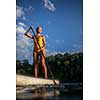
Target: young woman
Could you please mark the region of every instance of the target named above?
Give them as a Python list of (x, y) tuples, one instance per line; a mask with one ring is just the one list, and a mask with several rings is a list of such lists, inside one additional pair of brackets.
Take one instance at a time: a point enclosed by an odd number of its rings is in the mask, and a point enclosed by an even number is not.
[[(47, 69), (44, 57), (43, 56), (41, 53), (41, 49), (45, 57), (46, 55), (45, 50), (46, 46), (46, 42), (45, 37), (41, 34), (42, 32), (42, 27), (38, 26), (36, 30), (37, 34), (36, 32), (36, 37), (35, 37), (29, 33), (29, 30), (33, 28), (31, 26), (24, 34), (28, 37), (32, 39), (33, 39), (34, 43), (34, 49), (33, 53), (34, 59), (34, 65), (35, 77), (39, 76), (38, 75), (38, 62), (39, 58), (40, 58), (43, 69), (44, 70), (45, 78), (47, 78)], [(40, 45), (40, 46), (39, 47), (39, 45)]]

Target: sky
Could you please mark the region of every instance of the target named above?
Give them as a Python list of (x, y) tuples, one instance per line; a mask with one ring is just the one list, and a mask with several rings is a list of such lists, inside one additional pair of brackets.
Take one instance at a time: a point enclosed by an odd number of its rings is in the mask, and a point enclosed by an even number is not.
[[(25, 31), (32, 25), (35, 31), (37, 26), (42, 26), (43, 30), (42, 34), (45, 36), (46, 40), (46, 52), (47, 56), (52, 55), (56, 55), (54, 54), (60, 53), (64, 54), (65, 52), (72, 53), (79, 52), (83, 52), (83, 0), (16, 0), (16, 56), (18, 60), (28, 59), (30, 63), (32, 63), (33, 57), (33, 46), (34, 48), (33, 40), (28, 38), (24, 35)], [(31, 30), (30, 33), (32, 34)]]

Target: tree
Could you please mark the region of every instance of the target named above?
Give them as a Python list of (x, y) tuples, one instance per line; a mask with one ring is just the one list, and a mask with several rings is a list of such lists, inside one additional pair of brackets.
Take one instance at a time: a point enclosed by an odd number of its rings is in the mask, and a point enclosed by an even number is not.
[[(64, 55), (60, 54), (58, 54), (54, 56), (53, 55), (51, 56), (46, 57), (48, 63), (53, 73), (55, 78), (58, 79), (63, 82), (82, 82), (83, 80), (83, 53), (79, 52), (81, 53), (72, 53), (74, 54), (65, 53)], [(29, 61), (26, 59), (25, 59), (21, 61), (20, 60), (16, 60), (16, 67), (17, 67), (16, 69), (17, 73), (32, 75), (33, 77), (33, 73), (34, 65), (29, 64)], [(41, 64), (38, 66), (40, 66), (39, 69), (39, 76), (42, 77), (43, 77), (42, 68), (41, 69)], [(51, 78), (50, 72), (49, 74), (49, 78)]]

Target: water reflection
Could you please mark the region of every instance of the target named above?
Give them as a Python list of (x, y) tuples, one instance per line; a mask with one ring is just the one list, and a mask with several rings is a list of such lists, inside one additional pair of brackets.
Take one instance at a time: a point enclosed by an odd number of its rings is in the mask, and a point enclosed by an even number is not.
[(55, 100), (56, 98), (60, 93), (59, 91), (55, 89), (51, 89), (44, 87), (37, 89), (27, 88), (23, 88), (16, 91), (18, 93), (16, 94), (17, 100)]
[(63, 92), (58, 89), (56, 89), (48, 87), (38, 87), (40, 88), (36, 87), (17, 87), (16, 90), (17, 88), (16, 93), (16, 100), (82, 100), (82, 98), (83, 100), (82, 95), (78, 94), (79, 95), (75, 94), (70, 94)]
[(55, 100), (55, 98), (61, 93), (59, 91), (54, 89), (50, 90), (46, 88), (42, 88), (41, 90), (35, 90), (33, 94), (34, 98), (34, 100), (37, 100), (38, 97), (38, 100), (47, 100), (49, 98), (50, 99), (54, 98), (52, 99)]

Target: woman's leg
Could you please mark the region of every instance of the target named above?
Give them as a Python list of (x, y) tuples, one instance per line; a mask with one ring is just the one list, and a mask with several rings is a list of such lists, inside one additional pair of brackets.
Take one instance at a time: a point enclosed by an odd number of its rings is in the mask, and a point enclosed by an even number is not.
[[(44, 72), (45, 76), (45, 78), (48, 78), (47, 73), (47, 68), (44, 57), (43, 58), (43, 56), (42, 54), (41, 61)], [(45, 56), (45, 51), (43, 51), (44, 56)]]
[(34, 52), (34, 67), (35, 77), (39, 76), (38, 75), (38, 63), (37, 58), (37, 54), (38, 53)]

